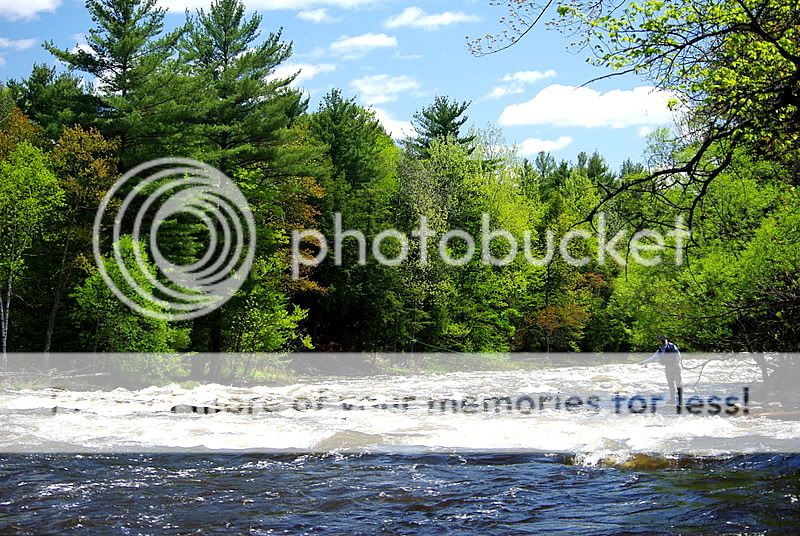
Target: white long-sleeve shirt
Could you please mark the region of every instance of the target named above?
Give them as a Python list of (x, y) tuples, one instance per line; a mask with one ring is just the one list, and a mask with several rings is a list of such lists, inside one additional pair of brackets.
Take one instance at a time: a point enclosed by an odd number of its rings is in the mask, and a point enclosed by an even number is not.
[(667, 340), (666, 340), (661, 348), (650, 357), (641, 362), (641, 364), (646, 364), (654, 361), (660, 358), (661, 354), (668, 353), (676, 353), (678, 361), (681, 358), (679, 349), (675, 344)]

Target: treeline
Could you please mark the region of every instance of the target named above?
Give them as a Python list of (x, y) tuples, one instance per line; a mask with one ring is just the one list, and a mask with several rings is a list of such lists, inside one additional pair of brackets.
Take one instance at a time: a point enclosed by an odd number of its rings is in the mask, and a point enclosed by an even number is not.
[[(796, 190), (796, 162), (739, 146), (728, 165), (700, 190), (682, 181), (680, 173), (660, 176), (657, 189), (643, 179), (698, 154), (695, 146), (662, 130), (652, 134), (645, 164), (630, 162), (613, 171), (600, 154), (582, 154), (571, 163), (541, 152), (534, 160), (521, 159), (494, 130), (466, 130), (468, 103), (441, 96), (414, 116), (415, 135), (396, 144), (370, 111), (335, 89), (312, 111), (304, 94), (274, 72), (293, 52), (279, 31), (263, 35), (260, 15), (247, 16), (240, 0), (219, 0), (192, 15), (176, 30), (164, 31), (164, 11), (152, 0), (88, 0), (87, 6), (96, 24), (87, 37), (89, 49), (63, 50), (48, 42), (46, 47), (69, 71), (36, 64), (27, 79), (8, 81), (0, 94), (0, 271), (3, 350), (147, 352), (420, 351), (485, 352), (532, 351), (621, 351), (653, 348), (657, 333), (667, 333), (687, 350), (790, 350), (799, 348), (800, 199)], [(121, 174), (141, 163), (166, 156), (190, 157), (212, 165), (234, 179), (248, 200), (258, 228), (255, 266), (234, 298), (209, 316), (187, 322), (168, 322), (135, 314), (113, 295), (100, 276), (92, 258), (92, 224), (100, 200)], [(558, 238), (578, 228), (595, 234), (601, 203), (607, 234), (669, 228), (685, 210), (686, 199), (697, 199), (686, 221), (694, 234), (682, 265), (668, 255), (657, 267), (599, 261), (597, 239), (574, 241), (573, 257), (592, 257), (584, 266), (573, 266), (557, 254), (542, 266), (529, 263), (522, 254), (504, 266), (485, 265), (478, 257), (461, 267), (448, 266), (435, 254), (424, 265), (412, 240), (409, 259), (398, 266), (382, 266), (371, 257), (361, 266), (355, 241), (346, 241), (343, 267), (329, 261), (291, 278), (289, 238), (293, 230), (317, 229), (332, 237), (335, 213), (342, 213), (343, 228), (362, 230), (370, 240), (388, 228), (410, 235), (423, 216), (436, 234), (459, 228), (480, 237), (482, 214), (523, 243), (525, 231), (531, 231), (535, 255), (545, 257), (548, 229)], [(191, 264), (203, 255), (209, 238), (196, 218), (175, 216), (163, 224), (158, 246), (171, 259)], [(219, 380), (232, 374), (223, 361), (192, 361), (192, 376)], [(121, 249), (131, 256), (139, 245), (126, 238)], [(457, 241), (451, 243), (453, 258), (463, 253)], [(717, 156), (712, 149), (701, 156), (711, 163)], [(497, 241), (495, 255), (503, 256), (503, 242)], [(95, 77), (90, 87), (82, 76)]]

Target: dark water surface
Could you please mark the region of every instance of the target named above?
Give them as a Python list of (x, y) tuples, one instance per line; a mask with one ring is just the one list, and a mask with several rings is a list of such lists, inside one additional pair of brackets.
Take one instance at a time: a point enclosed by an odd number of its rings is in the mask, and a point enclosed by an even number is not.
[(754, 455), (712, 460), (686, 460), (668, 465), (646, 460), (628, 467), (583, 467), (563, 455), (495, 454), (457, 454), (285, 455), (231, 454), (0, 455), (0, 534), (51, 534), (65, 532), (108, 534), (546, 534), (614, 535), (624, 534), (800, 534), (800, 455)]

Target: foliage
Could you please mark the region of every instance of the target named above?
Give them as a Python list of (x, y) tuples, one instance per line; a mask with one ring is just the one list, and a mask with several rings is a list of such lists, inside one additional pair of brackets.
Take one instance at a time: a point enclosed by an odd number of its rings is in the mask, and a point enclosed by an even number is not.
[[(515, 44), (543, 20), (577, 39), (572, 46), (591, 51), (588, 61), (607, 69), (607, 76), (628, 73), (643, 75), (658, 88), (674, 95), (670, 103), (673, 109), (686, 112), (682, 130), (674, 140), (675, 146), (684, 149), (670, 165), (656, 167), (647, 175), (633, 178), (608, 191), (600, 205), (629, 190), (652, 190), (657, 200), (677, 179), (687, 195), (676, 206), (687, 212), (690, 226), (709, 185), (729, 167), (738, 147), (786, 165), (790, 172), (784, 179), (796, 184), (800, 136), (800, 7), (796, 2), (781, 0), (647, 0), (620, 3), (608, 0), (555, 0), (546, 2), (506, 0), (494, 2), (508, 7), (507, 29), (500, 34), (472, 40), (471, 47), (475, 54), (495, 53)], [(585, 219), (590, 220), (597, 211), (592, 211)]]
[[(262, 16), (248, 15), (240, 0), (218, 0), (193, 14), (176, 31), (164, 32), (164, 11), (152, 0), (90, 0), (87, 6), (96, 26), (89, 32), (89, 51), (47, 47), (71, 72), (36, 64), (27, 79), (9, 82), (0, 92), (0, 315), (4, 349), (156, 352), (149, 357), (109, 360), (109, 370), (157, 378), (176, 372), (196, 380), (273, 379), (286, 373), (287, 360), (257, 352), (328, 351), (466, 352), (643, 350), (653, 348), (655, 334), (667, 333), (685, 350), (791, 351), (800, 345), (800, 238), (798, 74), (798, 11), (796, 3), (774, 0), (645, 0), (618, 5), (604, 1), (495, 1), (512, 9), (507, 33), (474, 42), (476, 52), (492, 52), (518, 40), (542, 19), (577, 36), (576, 46), (589, 46), (592, 61), (617, 73), (635, 71), (672, 96), (681, 120), (676, 130), (659, 129), (649, 136), (645, 162), (626, 160), (617, 173), (599, 152), (580, 154), (571, 162), (544, 152), (523, 160), (495, 128), (467, 130), (469, 102), (441, 95), (414, 116), (416, 135), (398, 146), (387, 134), (372, 111), (333, 88), (312, 113), (293, 76), (277, 75), (293, 51), (279, 30), (262, 34)], [(107, 287), (91, 261), (91, 231), (95, 209), (120, 172), (166, 154), (192, 157), (220, 168), (239, 186), (256, 221), (255, 265), (238, 292), (221, 310), (193, 321), (165, 323), (128, 310)], [(683, 214), (692, 233), (685, 262), (663, 262), (654, 266), (601, 262), (595, 229), (632, 234), (643, 229), (672, 227)], [(304, 267), (300, 280), (289, 277), (291, 232), (318, 228), (332, 243), (339, 214), (342, 229), (361, 230), (366, 237), (366, 260), (359, 262), (359, 243), (345, 239), (340, 266), (331, 255), (317, 267)], [(193, 263), (209, 248), (209, 233), (196, 217), (181, 213), (162, 223), (158, 246), (174, 262)], [(450, 230), (465, 230), (477, 239), (477, 254), (457, 267), (438, 257), (439, 240)], [(490, 265), (480, 261), (481, 253), (501, 260), (512, 250), (506, 238), (497, 238), (482, 252), (483, 234), (503, 228), (521, 249), (515, 259)], [(392, 267), (378, 262), (369, 245), (390, 228), (410, 238), (406, 257), (396, 237), (384, 240), (378, 252), (396, 261)], [(569, 255), (590, 260), (578, 267), (547, 248), (575, 231), (591, 237), (570, 242)], [(150, 261), (132, 277), (147, 289), (158, 272)], [(459, 259), (469, 248), (458, 237), (441, 246), (446, 255)], [(111, 244), (101, 243), (106, 269), (123, 289), (126, 284), (108, 256)], [(146, 248), (127, 236), (119, 243), (126, 258)], [(424, 219), (432, 234), (425, 249), (413, 234)], [(92, 93), (73, 70), (97, 77)], [(764, 362), (765, 376), (780, 376), (778, 362)], [(166, 353), (218, 351), (215, 355), (167, 357)], [(225, 358), (224, 352), (247, 352), (240, 360)], [(140, 306), (160, 309), (139, 296)]]
[(381, 168), (381, 158), (382, 146), (386, 146), (387, 136), (371, 111), (357, 105), (354, 99), (345, 99), (339, 89), (334, 89), (324, 96), (318, 110), (311, 118), (311, 129), (314, 135), (328, 147), (327, 151), (332, 163), (334, 176), (344, 176), (350, 185), (363, 186), (385, 173)]
[(18, 82), (13, 80), (8, 82), (8, 87), (20, 110), (29, 118), (43, 129), (45, 136), (51, 140), (58, 139), (64, 126), (90, 123), (94, 118), (100, 105), (80, 78), (70, 73), (57, 73), (56, 68), (43, 64), (34, 64), (30, 76)]
[(274, 70), (292, 54), (291, 44), (282, 43), (281, 32), (271, 33), (259, 44), (261, 17), (258, 13), (247, 19), (244, 12), (244, 4), (238, 0), (214, 0), (208, 12), (202, 9), (188, 23), (188, 30), (181, 40), (179, 46), (180, 58), (198, 87), (191, 106), (194, 112), (189, 122), (197, 126), (192, 134), (197, 137), (198, 149), (204, 160), (231, 175), (237, 167), (251, 167), (262, 161), (274, 161), (280, 149), (291, 142), (289, 126), (305, 109), (306, 103), (300, 92), (288, 87), (293, 78), (274, 78)]
[(172, 64), (175, 47), (185, 28), (163, 34), (165, 9), (158, 7), (156, 0), (87, 0), (86, 6), (95, 24), (87, 34), (87, 48), (60, 49), (51, 42), (45, 43), (45, 48), (71, 68), (95, 77), (100, 103), (96, 119), (106, 136), (120, 138), (120, 160), (124, 169), (134, 166), (137, 160), (151, 153), (152, 145), (171, 132), (170, 108), (182, 93), (183, 87), (178, 83), (177, 70)]
[[(99, 272), (95, 272), (84, 280), (74, 291), (72, 296), (76, 302), (73, 318), (79, 327), (84, 346), (94, 352), (169, 352), (182, 347), (185, 343), (185, 331), (170, 326), (166, 321), (142, 315), (130, 309), (115, 296), (103, 279)], [(146, 292), (152, 291), (153, 285), (149, 278), (156, 275), (156, 267), (149, 259), (144, 247), (125, 234), (118, 243), (120, 255), (133, 281)], [(140, 307), (157, 312), (163, 311), (158, 305), (138, 294), (124, 276), (118, 264), (104, 257), (103, 262), (107, 274), (117, 287)], [(135, 249), (145, 261), (144, 264), (136, 263)]]
[(44, 250), (52, 248), (60, 252), (60, 261), (55, 266), (51, 263), (44, 263), (42, 279), (48, 280), (52, 288), (52, 298), (43, 351), (49, 352), (66, 288), (73, 288), (87, 273), (92, 262), (92, 230), (95, 214), (103, 198), (117, 177), (117, 153), (119, 146), (117, 142), (105, 138), (95, 129), (86, 130), (77, 126), (62, 128), (62, 132), (50, 155), (51, 168), (57, 175), (64, 194), (65, 205), (59, 219), (51, 224), (48, 239), (43, 241)]
[(451, 100), (445, 96), (436, 96), (432, 104), (415, 113), (411, 120), (417, 135), (407, 141), (407, 145), (419, 155), (426, 156), (431, 145), (436, 140), (444, 140), (449, 139), (468, 148), (476, 137), (471, 135), (461, 136), (461, 130), (468, 120), (468, 116), (464, 115), (471, 103), (466, 101), (462, 102)]
[(53, 217), (62, 205), (64, 195), (54, 174), (48, 169), (45, 155), (27, 142), (22, 142), (13, 149), (5, 160), (0, 161), (0, 282), (2, 286), (0, 293), (0, 335), (2, 339), (2, 349), (4, 357), (7, 349), (10, 335), (10, 317), (15, 284), (21, 276), (26, 264), (24, 256), (37, 240), (41, 240), (47, 220)]

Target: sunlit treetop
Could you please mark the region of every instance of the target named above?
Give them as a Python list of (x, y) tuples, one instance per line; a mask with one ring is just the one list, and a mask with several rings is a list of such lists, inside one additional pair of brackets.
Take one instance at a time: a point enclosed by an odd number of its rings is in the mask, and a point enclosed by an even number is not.
[(795, 172), (800, 165), (797, 155), (800, 144), (800, 4), (794, 0), (648, 0), (628, 2), (616, 0), (550, 0), (546, 1), (496, 0), (491, 4), (504, 7), (508, 11), (500, 20), (502, 30), (467, 41), (474, 55), (494, 54), (522, 42), (525, 36), (539, 26), (556, 28), (570, 38), (571, 47), (587, 53), (587, 61), (607, 70), (603, 78), (632, 73), (647, 79), (656, 87), (673, 93), (672, 108), (686, 113), (676, 144), (694, 148), (684, 160), (631, 183), (621, 184), (619, 192), (665, 175), (678, 175), (684, 186), (695, 197), (702, 197), (710, 181), (729, 165), (736, 146), (746, 145), (757, 154), (782, 162)]

